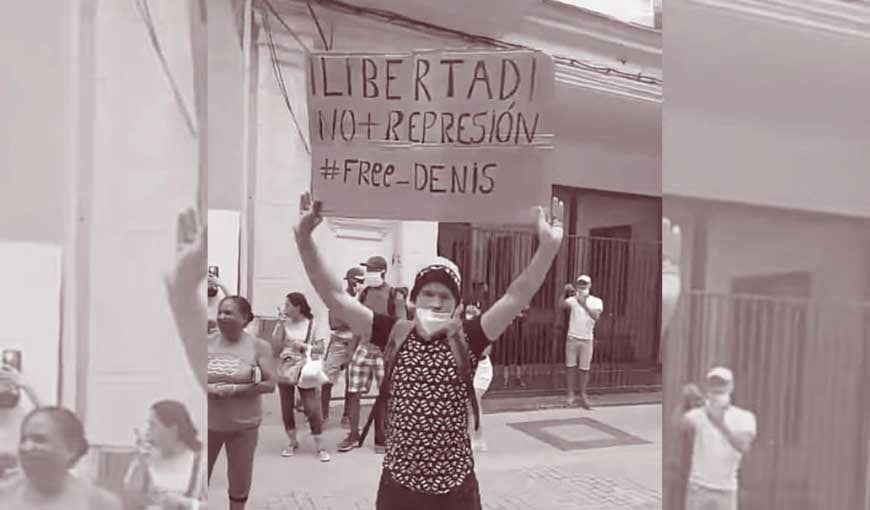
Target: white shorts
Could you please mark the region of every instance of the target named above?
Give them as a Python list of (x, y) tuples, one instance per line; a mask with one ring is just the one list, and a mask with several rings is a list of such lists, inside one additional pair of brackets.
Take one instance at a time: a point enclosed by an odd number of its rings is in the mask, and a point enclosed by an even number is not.
[(475, 373), (473, 385), (476, 390), (486, 391), (489, 389), (493, 376), (493, 366), (490, 357), (487, 357), (480, 361)]
[(566, 344), (566, 367), (571, 368), (576, 367), (582, 370), (590, 370), (594, 347), (594, 341), (591, 339), (581, 339), (569, 336)]

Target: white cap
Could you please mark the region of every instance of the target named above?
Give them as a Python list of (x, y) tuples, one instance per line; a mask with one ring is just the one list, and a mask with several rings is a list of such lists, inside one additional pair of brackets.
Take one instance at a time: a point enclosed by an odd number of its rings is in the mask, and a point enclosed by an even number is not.
[(721, 379), (729, 383), (733, 383), (733, 374), (731, 370), (727, 368), (719, 366), (712, 369), (707, 373), (707, 379), (716, 378)]
[(591, 284), (591, 277), (585, 274), (581, 274), (577, 279), (577, 282), (582, 282), (584, 283)]

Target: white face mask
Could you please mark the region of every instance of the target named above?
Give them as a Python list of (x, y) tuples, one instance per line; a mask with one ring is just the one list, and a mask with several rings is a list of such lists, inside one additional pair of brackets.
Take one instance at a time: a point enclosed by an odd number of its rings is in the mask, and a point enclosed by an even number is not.
[(378, 287), (384, 282), (380, 274), (380, 273), (366, 273), (364, 283), (365, 287)]
[(578, 288), (578, 295), (582, 297), (585, 297), (589, 295), (590, 293), (590, 288), (584, 288), (586, 289), (580, 288)]
[(424, 334), (431, 335), (443, 328), (446, 324), (450, 322), (453, 314), (450, 312), (436, 312), (430, 309), (421, 308), (417, 308), (416, 313), (417, 321)]
[(707, 398), (712, 404), (722, 408), (726, 407), (730, 405), (730, 394), (717, 394), (711, 395)]

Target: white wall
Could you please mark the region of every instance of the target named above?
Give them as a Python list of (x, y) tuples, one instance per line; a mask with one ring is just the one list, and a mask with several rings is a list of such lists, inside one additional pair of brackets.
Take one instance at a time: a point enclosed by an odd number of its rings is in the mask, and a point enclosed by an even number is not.
[(857, 216), (870, 217), (868, 162), (870, 158), (870, 117), (860, 105), (870, 104), (870, 66), (864, 64), (870, 51), (870, 39), (837, 35), (791, 23), (773, 21), (760, 15), (739, 14), (687, 0), (673, 0), (667, 4), (663, 47), (667, 60), (667, 84), (665, 88), (663, 188), (666, 194)]
[(697, 233), (696, 223), (702, 210), (708, 210), (708, 237), (707, 246), (706, 289), (715, 292), (730, 292), (732, 279), (745, 276), (788, 273), (794, 271), (807, 271), (811, 273), (811, 298), (845, 301), (861, 301), (867, 299), (870, 286), (870, 251), (867, 240), (870, 234), (867, 221), (736, 205), (719, 205), (690, 203), (676, 199), (665, 199), (663, 213), (681, 226), (683, 237), (684, 282), (688, 286), (692, 272), (698, 270), (693, 247)]
[[(168, 307), (162, 276), (175, 258), (175, 216), (185, 207), (195, 206), (197, 171), (197, 140), (187, 127), (133, 2), (101, 2), (96, 17), (96, 71), (94, 159), (91, 195), (89, 311), (87, 406), (87, 424), (93, 442), (131, 444), (131, 429), (146, 419), (148, 406), (157, 399), (172, 398), (185, 401), (203, 431), (206, 414), (205, 399), (189, 368)], [(163, 0), (149, 2), (164, 51), (191, 115), (195, 114), (193, 96), (193, 74), (187, 3)]]
[[(65, 235), (65, 209), (68, 204), (64, 193), (71, 135), (69, 128), (71, 119), (72, 89), (70, 85), (72, 58), (72, 22), (75, 3), (35, 0), (4, 6), (4, 14), (0, 19), (0, 31), (3, 35), (3, 42), (0, 46), (0, 60), (4, 77), (0, 86), (0, 156), (0, 203), (4, 212), (0, 217), (0, 238), (20, 241), (62, 243)], [(38, 30), (21, 20), (38, 20)]]

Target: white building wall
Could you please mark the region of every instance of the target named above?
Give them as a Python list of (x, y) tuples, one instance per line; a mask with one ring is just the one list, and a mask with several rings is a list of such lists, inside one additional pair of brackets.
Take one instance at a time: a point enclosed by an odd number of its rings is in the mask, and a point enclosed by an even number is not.
[[(252, 300), (256, 314), (272, 316), (288, 291), (301, 291), (309, 298), (316, 316), (326, 318), (326, 309), (316, 298), (303, 270), (292, 239), (292, 228), (298, 218), (298, 196), (310, 188), (310, 157), (305, 151), (276, 82), (265, 35), (260, 31), (256, 54), (257, 66), (256, 146), (254, 217), (254, 259)], [(556, 86), (556, 105), (551, 125), (558, 137), (550, 183), (658, 196), (661, 191), (660, 104), (610, 95), (561, 83)], [(319, 246), (337, 275), (343, 276), (347, 269), (373, 255), (383, 255), (391, 265), (387, 280), (392, 284), (411, 287), (416, 270), (437, 253), (437, 224), (433, 222), (374, 222), (341, 220), (325, 222), (316, 235)], [(321, 24), (335, 24), (335, 51), (382, 51), (470, 47), (467, 42), (398, 27), (360, 16), (355, 18), (320, 9)], [(270, 20), (292, 108), (307, 141), (308, 137), (306, 96), (302, 58), (297, 42), (286, 34), (275, 18)], [(282, 6), (282, 15), (309, 49), (322, 45), (304, 6)], [(559, 40), (533, 46), (589, 59), (590, 50), (577, 43), (582, 36), (572, 32)], [(538, 34), (519, 40), (525, 27), (521, 24), (505, 36), (523, 43), (541, 43)], [(615, 62), (617, 57), (599, 55), (591, 60)], [(645, 40), (654, 47), (658, 36), (644, 33)], [(325, 320), (320, 321), (319, 335), (328, 336)], [(655, 69), (654, 56), (643, 64)], [(601, 41), (586, 43), (598, 51)]]
[[(55, 244), (63, 249), (62, 393), (60, 403), (83, 414), (89, 438), (95, 444), (133, 444), (132, 428), (143, 424), (151, 402), (169, 397), (186, 403), (200, 429), (205, 431), (206, 409), (202, 391), (194, 379), (176, 333), (162, 278), (174, 259), (176, 215), (184, 208), (196, 205), (197, 139), (188, 129), (134, 2), (76, 1), (70, 2), (20, 2), (6, 8), (0, 24), (5, 37), (0, 56), (9, 77), (0, 98), (0, 110), (5, 111), (0, 129), (0, 201), (5, 205), (0, 225), (0, 239)], [(190, 31), (187, 2), (152, 0), (149, 4), (160, 43), (191, 115), (195, 119)], [(46, 380), (57, 374), (57, 365), (46, 356), (36, 357), (25, 352), (25, 369), (30, 377)], [(60, 313), (61, 307), (46, 301), (42, 313)], [(20, 21), (39, 19), (39, 29)], [(57, 349), (58, 337), (43, 339)], [(53, 403), (56, 396), (50, 392), (42, 397)]]
[[(188, 365), (167, 302), (163, 276), (174, 260), (176, 215), (184, 208), (196, 205), (198, 139), (187, 127), (134, 2), (99, 2), (95, 19), (95, 85), (92, 185), (90, 192), (90, 225), (88, 305), (87, 426), (94, 442), (130, 445), (133, 441), (131, 429), (147, 419), (148, 406), (156, 400), (170, 398), (185, 401), (201, 430), (205, 430), (206, 407), (202, 392)], [(149, 2), (161, 45), (189, 113), (195, 118), (189, 12), (187, 2), (165, 0)]]

